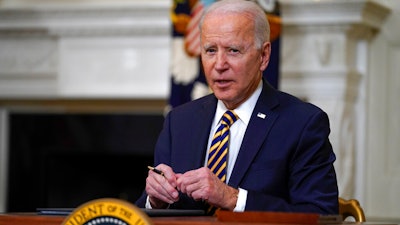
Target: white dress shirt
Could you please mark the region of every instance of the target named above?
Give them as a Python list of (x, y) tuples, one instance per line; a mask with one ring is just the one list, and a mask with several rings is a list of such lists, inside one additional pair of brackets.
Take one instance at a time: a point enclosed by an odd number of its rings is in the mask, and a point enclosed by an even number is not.
[[(240, 149), (242, 141), (257, 101), (262, 90), (262, 82), (261, 80), (255, 92), (250, 96), (250, 98), (243, 103), (237, 108), (233, 110), (238, 116), (239, 118), (230, 128), (229, 147), (228, 152), (227, 173), (227, 177), (226, 181), (228, 182), (232, 173), (233, 169), (235, 163)], [(217, 108), (216, 111), (209, 137), (207, 150), (208, 148), (209, 150), (214, 134), (219, 126), (222, 117), (224, 113), (228, 110), (225, 106), (222, 101), (218, 100)], [(245, 208), (247, 197), (247, 191), (243, 189), (239, 188), (239, 193), (237, 203), (234, 211), (239, 212), (243, 212)], [(205, 166), (207, 166), (208, 156), (206, 153)]]

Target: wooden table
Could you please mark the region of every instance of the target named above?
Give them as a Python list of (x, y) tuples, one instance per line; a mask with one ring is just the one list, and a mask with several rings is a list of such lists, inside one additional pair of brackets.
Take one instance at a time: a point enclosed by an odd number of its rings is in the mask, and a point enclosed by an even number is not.
[[(223, 222), (218, 220), (217, 217), (204, 216), (182, 217), (152, 217), (151, 219), (155, 225), (229, 225), (265, 225), (278, 224), (276, 223), (261, 223), (253, 222), (249, 223), (239, 222)], [(7, 213), (5, 214), (0, 214), (0, 225), (61, 225), (65, 218), (64, 216), (51, 216), (39, 215), (35, 213)], [(336, 224), (337, 225), (341, 224), (348, 225), (364, 225), (381, 224), (390, 225), (387, 223), (383, 223), (367, 222), (363, 223), (347, 222), (342, 222), (340, 223), (327, 223), (330, 225)], [(301, 224), (305, 223), (298, 223)]]

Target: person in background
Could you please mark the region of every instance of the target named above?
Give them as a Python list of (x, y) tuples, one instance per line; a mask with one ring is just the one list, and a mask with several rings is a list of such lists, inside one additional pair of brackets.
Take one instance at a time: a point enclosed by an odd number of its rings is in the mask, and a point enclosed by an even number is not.
[(163, 175), (149, 170), (144, 193), (136, 202), (139, 207), (181, 209), (203, 209), (212, 214), (214, 208), (240, 212), (245, 211), (269, 211), (338, 214), (338, 191), (336, 175), (333, 164), (336, 158), (329, 140), (330, 126), (327, 114), (316, 106), (302, 101), (295, 97), (272, 88), (261, 74), (267, 67), (270, 59), (271, 45), (269, 38), (269, 25), (264, 12), (258, 5), (251, 1), (237, 0), (223, 0), (214, 3), (206, 9), (200, 23), (201, 41), (201, 58), (207, 82), (213, 93), (175, 108), (166, 116), (164, 126), (156, 143), (154, 161), (157, 172), (163, 171)]

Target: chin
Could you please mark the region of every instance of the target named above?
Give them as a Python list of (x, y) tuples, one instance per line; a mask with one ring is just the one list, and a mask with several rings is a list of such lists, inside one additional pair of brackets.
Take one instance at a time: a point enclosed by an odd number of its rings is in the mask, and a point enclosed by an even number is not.
[(224, 103), (228, 103), (233, 102), (232, 99), (232, 97), (224, 95), (216, 95), (217, 99), (218, 99), (224, 102)]

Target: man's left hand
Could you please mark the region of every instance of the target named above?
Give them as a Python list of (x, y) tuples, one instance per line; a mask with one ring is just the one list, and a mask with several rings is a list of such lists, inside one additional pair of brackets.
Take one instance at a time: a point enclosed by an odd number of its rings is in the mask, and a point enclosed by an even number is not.
[(190, 197), (197, 201), (205, 201), (211, 205), (216, 207), (225, 209), (233, 211), (236, 205), (239, 190), (229, 186), (223, 182), (205, 166), (196, 170), (189, 171), (183, 174), (177, 175), (177, 187), (181, 192), (186, 194)]

